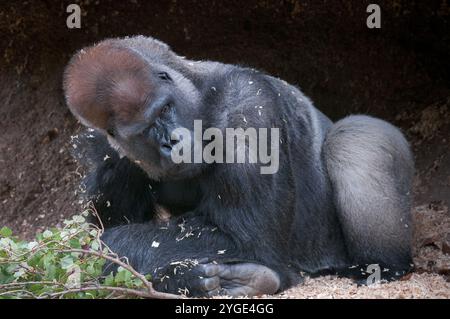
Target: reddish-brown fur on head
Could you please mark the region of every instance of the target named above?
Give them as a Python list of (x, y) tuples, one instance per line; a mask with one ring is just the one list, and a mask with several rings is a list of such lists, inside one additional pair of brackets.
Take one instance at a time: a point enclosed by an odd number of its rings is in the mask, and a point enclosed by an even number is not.
[(149, 65), (143, 58), (129, 48), (119, 45), (113, 41), (104, 41), (98, 45), (82, 50), (72, 58), (65, 72), (64, 79), (64, 87), (67, 104), (71, 110), (83, 124), (100, 129), (106, 130), (113, 120), (125, 123), (136, 119), (151, 93), (151, 81), (149, 77)]

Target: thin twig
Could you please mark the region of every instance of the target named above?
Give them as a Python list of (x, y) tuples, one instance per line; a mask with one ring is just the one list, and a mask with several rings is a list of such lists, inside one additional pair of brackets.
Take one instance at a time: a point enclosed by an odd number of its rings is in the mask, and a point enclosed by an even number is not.
[(16, 290), (12, 290), (3, 292), (0, 293), (0, 296), (8, 296), (10, 294), (15, 294), (19, 292), (29, 295), (30, 295), (34, 298), (37, 298), (37, 296), (31, 292), (23, 289), (14, 289)]
[(50, 285), (59, 286), (65, 286), (62, 284), (57, 282), (49, 281), (30, 281), (26, 282), (13, 282), (5, 284), (0, 284), (0, 289), (6, 289), (9, 287), (23, 286), (27, 285), (38, 284)]
[(83, 292), (87, 291), (104, 290), (113, 292), (119, 292), (126, 295), (131, 295), (144, 298), (155, 298), (155, 296), (152, 292), (148, 292), (140, 290), (133, 289), (120, 287), (104, 286), (97, 285), (95, 286), (85, 287), (69, 289), (62, 291), (50, 294), (46, 293), (46, 295), (38, 298), (38, 299), (53, 298), (71, 293)]
[(95, 216), (98, 220), (99, 224), (100, 224), (101, 234), (103, 234), (104, 230), (105, 230), (104, 225), (95, 207), (95, 206), (91, 200), (88, 204), (88, 208)]

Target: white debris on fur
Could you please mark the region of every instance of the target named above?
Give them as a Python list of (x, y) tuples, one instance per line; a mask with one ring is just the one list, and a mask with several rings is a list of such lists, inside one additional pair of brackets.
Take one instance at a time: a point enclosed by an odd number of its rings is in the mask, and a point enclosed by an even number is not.
[(151, 245), (152, 248), (158, 248), (160, 244), (159, 242), (155, 241), (153, 241)]

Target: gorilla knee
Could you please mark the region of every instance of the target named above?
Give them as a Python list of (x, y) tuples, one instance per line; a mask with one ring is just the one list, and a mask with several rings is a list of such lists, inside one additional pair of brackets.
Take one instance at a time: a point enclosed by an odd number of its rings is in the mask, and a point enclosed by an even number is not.
[(411, 261), (411, 218), (410, 214), (411, 198), (411, 187), (414, 169), (412, 155), (407, 142), (399, 130), (387, 122), (367, 116), (350, 116), (338, 122), (332, 127), (327, 135), (323, 150), (324, 159), (333, 188), (335, 204), (337, 208), (350, 258), (355, 263), (382, 263), (407, 267)]

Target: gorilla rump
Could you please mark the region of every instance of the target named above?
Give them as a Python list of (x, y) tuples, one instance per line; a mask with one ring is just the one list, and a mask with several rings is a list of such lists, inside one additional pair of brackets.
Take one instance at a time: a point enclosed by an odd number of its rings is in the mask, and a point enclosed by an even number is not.
[[(82, 50), (72, 58), (64, 74), (64, 90), (69, 108), (80, 121), (95, 131), (83, 143), (82, 160), (89, 166), (86, 181), (89, 193), (106, 227), (103, 239), (118, 255), (126, 256), (138, 271), (151, 275), (157, 290), (177, 293), (182, 291), (192, 296), (208, 296), (220, 293), (235, 295), (253, 295), (280, 291), (300, 281), (300, 272), (349, 271), (355, 265), (380, 264), (392, 276), (404, 273), (411, 265), (410, 191), (413, 172), (413, 160), (408, 144), (399, 130), (384, 121), (366, 116), (350, 116), (334, 123), (313, 106), (298, 88), (254, 69), (208, 61), (191, 61), (177, 55), (164, 43), (148, 37), (140, 36), (126, 39), (110, 39)], [(177, 142), (171, 139), (171, 131), (180, 127), (193, 131), (194, 120), (202, 120), (203, 128), (213, 127), (225, 132), (226, 128), (279, 128), (279, 168), (276, 174), (260, 174), (260, 163), (173, 163), (169, 155)], [(161, 210), (170, 212), (171, 218), (161, 219)]]

